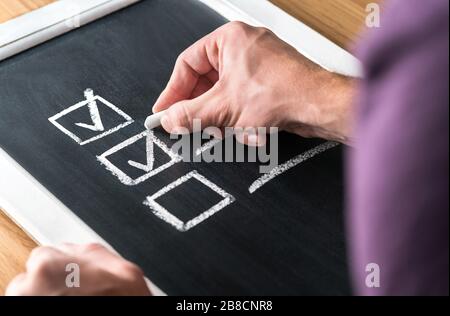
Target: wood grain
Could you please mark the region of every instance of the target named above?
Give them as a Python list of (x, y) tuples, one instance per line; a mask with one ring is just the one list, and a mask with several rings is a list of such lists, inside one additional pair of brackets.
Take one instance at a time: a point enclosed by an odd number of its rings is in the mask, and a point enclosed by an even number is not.
[[(270, 0), (292, 15), (327, 37), (342, 47), (349, 47), (359, 38), (359, 34), (365, 17), (365, 7), (368, 2), (373, 2), (373, 0)], [(36, 243), (28, 236), (11, 220), (0, 210), (0, 294), (3, 294), (6, 287), (10, 280), (17, 274), (23, 271), (27, 257), (32, 249), (36, 247)], [(0, 23), (1, 23), (47, 4), (55, 0), (0, 0)]]
[(56, 0), (0, 0), (0, 24), (8, 20), (36, 9), (55, 1)]
[(270, 0), (274, 3), (292, 15), (340, 46), (345, 48), (352, 47), (359, 38), (366, 16), (365, 9), (368, 3), (381, 2), (380, 0)]
[(7, 285), (13, 277), (24, 271), (24, 265), (31, 250), (36, 247), (36, 243), (20, 228), (10, 219), (5, 214), (0, 208), (0, 289), (0, 295), (3, 295)]

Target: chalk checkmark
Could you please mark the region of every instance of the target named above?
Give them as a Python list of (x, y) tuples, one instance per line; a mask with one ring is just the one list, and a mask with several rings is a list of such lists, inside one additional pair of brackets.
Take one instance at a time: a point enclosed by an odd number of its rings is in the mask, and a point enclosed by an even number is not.
[(146, 172), (150, 172), (153, 168), (154, 164), (154, 151), (153, 134), (152, 130), (147, 132), (146, 141), (146, 156), (147, 160), (146, 164), (144, 164), (130, 160), (129, 159), (128, 164), (134, 167), (142, 170)]
[(94, 94), (92, 89), (87, 89), (84, 93), (85, 97), (88, 102), (88, 106), (90, 114), (93, 124), (78, 123), (74, 124), (76, 125), (83, 128), (89, 129), (93, 131), (100, 132), (104, 131), (104, 127), (99, 112), (97, 103), (94, 97)]

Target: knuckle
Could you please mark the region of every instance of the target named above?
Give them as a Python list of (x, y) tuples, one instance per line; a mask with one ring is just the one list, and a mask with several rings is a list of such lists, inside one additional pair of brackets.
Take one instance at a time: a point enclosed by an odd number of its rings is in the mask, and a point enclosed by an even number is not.
[(33, 250), (27, 262), (26, 266), (28, 271), (35, 275), (46, 275), (52, 272), (55, 263), (59, 262), (59, 258), (55, 256), (55, 251), (48, 247), (41, 247), (33, 249)]
[(30, 254), (32, 256), (39, 256), (46, 253), (48, 250), (48, 248), (46, 247), (37, 247), (33, 249), (32, 250)]
[(175, 68), (182, 68), (187, 66), (188, 64), (188, 62), (187, 61), (191, 59), (190, 57), (192, 49), (192, 46), (191, 46), (180, 53), (177, 58), (175, 64)]
[(141, 268), (130, 262), (126, 261), (124, 262), (123, 262), (121, 266), (121, 270), (125, 278), (131, 280), (139, 280), (144, 278), (144, 274)]
[(105, 248), (102, 244), (98, 243), (87, 243), (89, 244), (82, 245), (82, 251), (85, 252), (89, 252), (98, 250), (102, 249), (106, 249)]
[(182, 52), (178, 55), (178, 56), (176, 60), (175, 65), (178, 66), (183, 63), (184, 63), (184, 61), (186, 57), (187, 53), (186, 54), (186, 50)]
[(31, 272), (32, 272), (37, 275), (46, 275), (50, 273), (52, 269), (51, 270), (52, 264), (52, 259), (47, 255), (43, 256), (38, 257), (40, 258), (35, 259), (31, 266), (30, 267)]
[(251, 28), (250, 26), (242, 22), (238, 21), (228, 22), (226, 29), (231, 35), (236, 36), (240, 36), (246, 34)]
[(256, 29), (258, 33), (266, 35), (271, 34), (273, 34), (271, 30), (266, 27), (257, 27)]
[(28, 262), (37, 263), (42, 264), (47, 262), (51, 260), (52, 258), (51, 253), (52, 253), (50, 249), (46, 247), (39, 247), (33, 249), (30, 255)]
[(234, 28), (241, 29), (247, 27), (247, 24), (243, 23), (245, 22), (237, 21), (231, 21), (233, 22), (229, 22), (228, 25), (230, 28)]

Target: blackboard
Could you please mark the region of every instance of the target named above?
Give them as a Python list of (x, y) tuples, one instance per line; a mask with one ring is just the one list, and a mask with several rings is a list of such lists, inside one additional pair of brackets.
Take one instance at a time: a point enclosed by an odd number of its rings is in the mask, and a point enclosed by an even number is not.
[[(250, 194), (249, 187), (260, 175), (258, 163), (236, 163), (175, 162), (157, 174), (135, 185), (124, 184), (97, 158), (119, 144), (143, 132), (143, 123), (157, 97), (166, 84), (178, 54), (198, 39), (226, 22), (222, 17), (195, 0), (147, 0), (136, 4), (0, 63), (0, 146), (79, 217), (125, 257), (141, 266), (149, 278), (165, 292), (172, 295), (285, 294), (349, 294), (343, 223), (343, 191), (342, 148), (337, 146), (301, 163)], [(191, 229), (180, 231), (154, 214), (145, 200), (186, 174), (193, 176), (160, 197), (157, 202), (183, 221), (193, 218), (224, 198), (197, 180), (198, 174), (233, 197), (233, 202)], [(134, 179), (143, 171), (128, 165), (127, 161), (145, 162), (145, 138), (137, 137), (131, 146), (106, 158)], [(76, 121), (90, 123), (88, 105), (72, 108), (87, 98), (84, 93), (88, 87), (94, 90), (105, 131), (122, 124), (123, 127), (95, 140), (99, 132), (75, 125)], [(319, 145), (322, 141), (281, 133), (279, 137), (280, 164)], [(155, 146), (154, 169), (172, 161), (159, 147)], [(155, 129), (154, 136), (169, 146), (175, 141), (160, 129)], [(58, 129), (54, 122), (65, 128), (66, 132)], [(67, 115), (54, 117), (66, 109)]]

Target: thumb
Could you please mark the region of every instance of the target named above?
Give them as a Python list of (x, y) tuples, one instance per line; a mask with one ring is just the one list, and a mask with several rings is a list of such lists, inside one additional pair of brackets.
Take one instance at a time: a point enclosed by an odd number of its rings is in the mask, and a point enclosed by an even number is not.
[(211, 126), (221, 127), (223, 124), (224, 113), (221, 113), (223, 98), (221, 98), (216, 88), (214, 87), (198, 97), (190, 100), (185, 100), (177, 102), (167, 109), (164, 115), (161, 119), (161, 125), (167, 132), (177, 134), (185, 134), (193, 131), (193, 123), (194, 119), (199, 119), (201, 123), (202, 129)]

